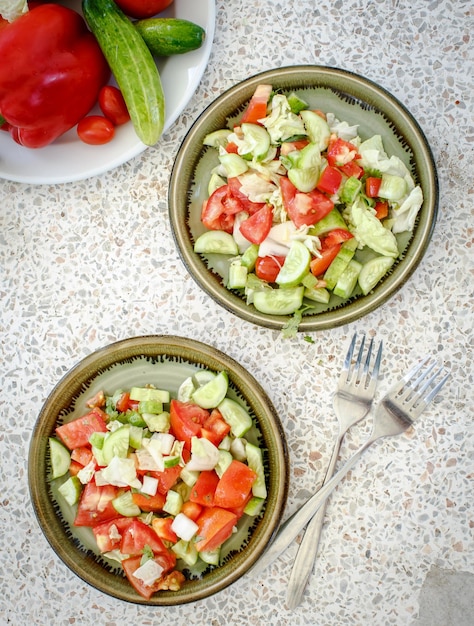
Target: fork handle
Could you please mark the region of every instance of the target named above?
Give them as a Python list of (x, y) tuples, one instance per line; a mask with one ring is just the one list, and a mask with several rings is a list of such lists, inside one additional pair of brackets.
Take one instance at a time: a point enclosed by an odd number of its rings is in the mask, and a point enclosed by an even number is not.
[(305, 527), (308, 522), (317, 512), (331, 493), (348, 472), (355, 464), (363, 453), (377, 438), (370, 437), (353, 455), (337, 473), (325, 484), (296, 512), (285, 521), (277, 532), (275, 539), (249, 572), (254, 579), (283, 552)]
[[(312, 571), (316, 557), (325, 515), (326, 504), (327, 500), (323, 501), (319, 509), (309, 522), (304, 533), (290, 576), (286, 599), (287, 607), (292, 610), (297, 607), (300, 603), (308, 580)], [(327, 484), (333, 475), (340, 450), (343, 436), (339, 434), (332, 453), (323, 482), (323, 485)]]

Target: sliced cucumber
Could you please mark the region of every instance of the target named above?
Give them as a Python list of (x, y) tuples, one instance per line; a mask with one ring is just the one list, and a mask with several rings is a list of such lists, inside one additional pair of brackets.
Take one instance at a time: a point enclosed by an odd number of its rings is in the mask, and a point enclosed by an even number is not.
[(170, 395), (168, 391), (154, 388), (150, 387), (132, 387), (130, 391), (130, 400), (141, 402), (142, 401), (155, 401), (161, 403), (168, 403), (170, 399)]
[(66, 474), (69, 469), (71, 459), (69, 450), (56, 438), (50, 437), (49, 442), (52, 474), (51, 475), (54, 480)]
[(300, 192), (307, 193), (315, 189), (319, 178), (319, 168), (315, 167), (305, 168), (296, 167), (288, 170), (288, 178), (292, 183)]
[(207, 254), (227, 254), (236, 256), (239, 252), (237, 244), (230, 233), (223, 231), (215, 230), (213, 231), (207, 231), (198, 237), (194, 245), (194, 250), (196, 253)]
[(321, 287), (319, 288), (305, 288), (304, 293), (304, 298), (308, 298), (310, 300), (321, 303), (326, 304), (330, 301), (330, 293), (326, 288)]
[(396, 201), (401, 199), (405, 195), (407, 190), (406, 185), (406, 181), (400, 176), (384, 173), (382, 176), (382, 180), (379, 191), (379, 196), (384, 199), (391, 201)]
[(256, 309), (262, 313), (274, 315), (287, 315), (292, 314), (302, 306), (304, 287), (302, 286), (290, 288), (285, 288), (257, 291), (253, 294), (253, 303)]
[(78, 501), (80, 497), (82, 490), (82, 485), (79, 479), (76, 474), (76, 476), (70, 476), (58, 489), (59, 492), (63, 497), (67, 503), (71, 506), (75, 505)]
[(219, 477), (221, 477), (225, 471), (229, 466), (233, 460), (233, 456), (229, 451), (225, 450), (219, 449), (219, 459), (217, 464), (214, 469)]
[(146, 413), (159, 414), (163, 411), (163, 403), (155, 400), (145, 400), (139, 402), (138, 411), (142, 414)]
[(120, 495), (112, 500), (112, 504), (116, 511), (121, 515), (128, 517), (135, 517), (141, 514), (141, 509), (133, 502), (132, 492), (128, 490), (124, 492)]
[(331, 132), (328, 124), (322, 117), (313, 111), (309, 110), (304, 110), (300, 112), (301, 119), (303, 119), (304, 125), (310, 139), (314, 143), (316, 143), (320, 151), (322, 151), (326, 149), (328, 145)]
[(170, 422), (170, 415), (166, 410), (159, 414), (146, 413), (142, 415), (149, 430), (153, 432), (166, 432), (169, 430)]
[(229, 267), (229, 271), (227, 283), (227, 289), (244, 289), (246, 285), (248, 272), (247, 268), (238, 260), (231, 263)]
[(192, 401), (197, 404), (202, 408), (208, 409), (217, 407), (226, 396), (228, 388), (228, 375), (226, 371), (220, 371), (213, 379), (197, 389), (192, 395)]
[(259, 515), (263, 508), (265, 503), (265, 499), (256, 497), (252, 497), (249, 501), (244, 509), (244, 513), (250, 516), (255, 516)]
[(251, 155), (257, 160), (261, 160), (267, 154), (270, 147), (270, 135), (264, 127), (257, 124), (249, 123), (241, 123), (241, 129), (245, 140), (251, 147)]
[(252, 486), (252, 490), (253, 496), (265, 499), (267, 496), (267, 490), (265, 480), (265, 475), (264, 471), (262, 450), (257, 446), (247, 441), (246, 448), (247, 462), (249, 467), (258, 475)]
[(340, 197), (343, 202), (347, 204), (352, 204), (355, 200), (357, 196), (360, 192), (362, 187), (362, 184), (360, 180), (354, 176), (350, 176), (345, 182), (342, 189)]
[(339, 252), (329, 266), (324, 275), (324, 280), (328, 289), (331, 290), (336, 286), (337, 282), (353, 257), (358, 244), (356, 238), (351, 238), (343, 243)]
[(217, 148), (226, 146), (228, 142), (228, 138), (232, 131), (229, 129), (220, 129), (207, 134), (203, 140), (203, 144), (212, 147)]
[(213, 172), (211, 175), (208, 185), (208, 196), (210, 197), (215, 190), (226, 184), (226, 183), (225, 179), (220, 176), (217, 172)]
[(228, 179), (239, 176), (244, 173), (248, 170), (248, 165), (245, 159), (237, 154), (233, 153), (228, 153), (219, 155), (219, 160), (224, 168)]
[(356, 285), (359, 274), (362, 268), (362, 264), (351, 258), (346, 268), (338, 280), (334, 288), (333, 293), (341, 298), (346, 299), (350, 297)]
[(385, 275), (393, 264), (395, 260), (393, 257), (379, 256), (370, 260), (364, 264), (360, 272), (358, 279), (359, 284), (364, 295), (367, 295)]
[(102, 450), (102, 454), (106, 465), (108, 465), (114, 456), (121, 458), (126, 458), (127, 456), (130, 443), (130, 427), (127, 423), (111, 433), (105, 438)]
[(195, 565), (198, 559), (199, 555), (197, 550), (193, 541), (185, 541), (181, 539), (171, 547), (177, 558), (182, 559), (187, 565), (191, 566)]
[(218, 408), (224, 419), (229, 425), (231, 428), (231, 432), (236, 438), (241, 437), (251, 428), (253, 423), (251, 417), (244, 407), (234, 400), (229, 398), (224, 398), (218, 406)]
[(176, 491), (170, 489), (167, 493), (165, 503), (163, 506), (163, 511), (171, 515), (176, 516), (181, 510), (183, 503), (183, 499), (180, 493)]
[(293, 92), (287, 97), (287, 100), (291, 110), (294, 114), (298, 115), (301, 111), (309, 108), (308, 103), (298, 96)]
[(213, 565), (219, 565), (220, 553), (220, 548), (217, 549), (212, 551), (201, 551), (199, 554), (199, 558), (200, 556), (201, 560), (208, 564)]
[(258, 256), (259, 252), (259, 246), (256, 244), (251, 244), (251, 246), (246, 249), (242, 256), (240, 260), (241, 265), (245, 266), (249, 272), (254, 269)]
[(296, 287), (308, 272), (311, 259), (311, 254), (308, 248), (300, 241), (294, 240), (290, 247), (289, 252), (281, 269), (280, 270), (276, 279), (276, 283), (284, 287)]
[(331, 212), (310, 228), (309, 235), (322, 236), (328, 233), (333, 230), (338, 229), (349, 230), (345, 221), (337, 208), (333, 208)]

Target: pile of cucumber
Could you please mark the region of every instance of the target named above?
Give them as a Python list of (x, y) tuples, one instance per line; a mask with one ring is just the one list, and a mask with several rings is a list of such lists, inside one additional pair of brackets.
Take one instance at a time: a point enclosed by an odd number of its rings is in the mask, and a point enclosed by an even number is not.
[(200, 26), (189, 21), (175, 18), (153, 18), (132, 22), (122, 11), (113, 0), (83, 0), (82, 5), (84, 17), (100, 46), (125, 100), (136, 134), (145, 145), (151, 146), (156, 144), (162, 133), (165, 120), (165, 98), (159, 73), (154, 57), (168, 56), (185, 53), (200, 47), (205, 39), (205, 31)]

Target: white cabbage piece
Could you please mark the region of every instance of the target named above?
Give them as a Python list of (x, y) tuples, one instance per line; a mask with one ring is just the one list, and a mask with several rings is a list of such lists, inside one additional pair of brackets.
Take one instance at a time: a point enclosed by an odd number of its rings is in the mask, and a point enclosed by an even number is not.
[(353, 203), (350, 209), (350, 220), (352, 228), (352, 232), (361, 246), (367, 246), (376, 252), (384, 256), (397, 257), (399, 253), (397, 241), (394, 235), (391, 231), (384, 227), (380, 220), (375, 216), (374, 211), (369, 208), (360, 197)]
[(399, 206), (392, 209), (392, 232), (396, 234), (407, 231), (412, 231), (414, 227), (414, 223), (417, 215), (423, 203), (423, 194), (420, 186), (415, 186)]
[(13, 22), (15, 19), (28, 12), (28, 5), (26, 0), (0, 0), (0, 14), (3, 18), (9, 22)]

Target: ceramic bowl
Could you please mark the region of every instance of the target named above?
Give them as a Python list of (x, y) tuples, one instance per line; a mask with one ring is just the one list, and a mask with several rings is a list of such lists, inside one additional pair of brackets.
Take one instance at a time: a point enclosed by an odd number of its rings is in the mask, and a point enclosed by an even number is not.
[[(288, 481), (288, 457), (283, 429), (271, 401), (249, 372), (231, 358), (214, 348), (199, 342), (177, 336), (147, 336), (128, 339), (110, 345), (88, 356), (69, 371), (53, 389), (43, 406), (35, 425), (30, 445), (28, 475), (31, 498), (39, 524), (53, 550), (76, 575), (97, 589), (116, 598), (134, 603), (160, 606), (177, 605), (205, 598), (223, 589), (244, 575), (257, 560), (273, 537), (281, 520), (286, 501)], [(69, 507), (57, 495), (57, 481), (50, 480), (50, 468), (48, 438), (52, 434), (59, 419), (68, 421), (86, 413), (85, 401), (101, 389), (112, 394), (116, 389), (152, 383), (170, 391), (173, 397), (182, 381), (201, 368), (227, 371), (229, 376), (229, 395), (244, 405), (253, 417), (254, 423), (252, 430), (264, 450), (264, 465), (266, 473), (268, 497), (264, 511), (256, 518), (244, 515), (239, 522), (238, 531), (223, 545), (221, 566), (188, 577), (180, 590), (175, 592), (157, 592), (149, 601), (136, 593), (122, 573), (121, 567), (114, 566), (98, 554), (91, 529), (73, 527), (75, 507)]]
[(299, 326), (299, 331), (318, 331), (351, 322), (374, 310), (386, 301), (407, 282), (422, 258), (430, 239), (436, 219), (438, 202), (438, 186), (436, 169), (430, 148), (420, 127), (406, 107), (384, 89), (368, 79), (342, 69), (314, 66), (292, 66), (264, 72), (235, 85), (215, 100), (198, 118), (183, 141), (174, 164), (169, 187), (169, 211), (174, 238), (185, 266), (198, 285), (221, 306), (249, 322), (273, 329), (281, 329), (288, 321), (288, 316), (267, 315), (259, 312), (237, 292), (228, 290), (223, 281), (225, 263), (219, 262), (218, 255), (210, 255), (206, 258), (193, 252), (194, 241), (205, 229), (200, 220), (202, 202), (207, 196), (207, 187), (211, 170), (217, 163), (216, 151), (203, 148), (203, 139), (210, 132), (236, 124), (259, 83), (271, 84), (274, 89), (289, 93), (296, 90), (314, 108), (335, 114), (337, 118), (359, 126), (359, 134), (363, 140), (380, 133), (387, 155), (397, 155), (406, 164), (423, 193), (424, 201), (416, 222), (414, 232), (397, 236), (402, 253), (389, 274), (366, 297), (360, 293), (347, 301), (342, 301), (333, 296), (329, 305), (317, 305), (305, 315)]

